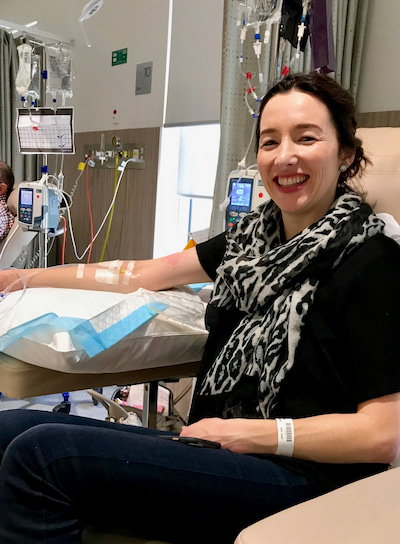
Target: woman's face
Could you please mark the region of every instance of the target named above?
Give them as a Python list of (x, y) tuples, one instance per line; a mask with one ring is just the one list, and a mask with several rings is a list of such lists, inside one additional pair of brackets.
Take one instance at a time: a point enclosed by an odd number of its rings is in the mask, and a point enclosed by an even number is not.
[(351, 156), (340, 150), (336, 130), (331, 120), (329, 111), (323, 103), (311, 95), (296, 91), (291, 91), (284, 94), (279, 94), (270, 99), (264, 108), (260, 122), (260, 136), (258, 156), (258, 168), (266, 190), (281, 210), (285, 229), (286, 237), (290, 238), (322, 217), (328, 210), (334, 201), (341, 164), (351, 165)]

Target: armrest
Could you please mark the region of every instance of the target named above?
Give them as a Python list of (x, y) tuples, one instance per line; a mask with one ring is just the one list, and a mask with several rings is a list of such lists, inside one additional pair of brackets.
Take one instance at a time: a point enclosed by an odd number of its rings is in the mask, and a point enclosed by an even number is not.
[(285, 510), (256, 523), (242, 531), (236, 539), (235, 544), (259, 544), (268, 542), (268, 544), (380, 544), (395, 544), (399, 543), (400, 525), (400, 467), (358, 481), (316, 498)]
[(0, 243), (0, 271), (10, 267), (18, 257), (23, 249), (30, 243), (37, 234), (35, 231), (23, 231), (18, 225), (18, 221), (14, 219), (14, 223), (9, 233)]

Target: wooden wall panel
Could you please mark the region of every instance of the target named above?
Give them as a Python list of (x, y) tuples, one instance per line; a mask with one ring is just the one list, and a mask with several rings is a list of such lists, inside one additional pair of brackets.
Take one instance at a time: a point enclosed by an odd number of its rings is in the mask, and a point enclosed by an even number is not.
[[(145, 170), (126, 169), (122, 179), (115, 205), (111, 229), (104, 260), (117, 259), (143, 259), (152, 258), (154, 229), (160, 128), (135, 129), (104, 131), (106, 146), (110, 145), (114, 135), (121, 138), (122, 143), (136, 143), (145, 147)], [(94, 225), (94, 232), (96, 232), (111, 202), (115, 184), (115, 168), (88, 168), (88, 181)], [(90, 227), (85, 172), (80, 179), (78, 187), (74, 195), (71, 213), (78, 254), (81, 255), (90, 241)], [(100, 148), (101, 132), (88, 132), (75, 134), (76, 154), (66, 157), (63, 170), (65, 176), (64, 187), (69, 194), (79, 173), (77, 169), (79, 162), (84, 160), (84, 145), (94, 145)], [(99, 261), (106, 234), (108, 220), (93, 245), (90, 262)], [(65, 263), (78, 262), (73, 250), (70, 235), (68, 234)], [(55, 156), (51, 156), (50, 173), (54, 171)], [(59, 259), (61, 237), (59, 237), (57, 254)], [(80, 262), (88, 262), (86, 257)], [(114, 165), (116, 160), (110, 159)]]
[(396, 127), (400, 126), (400, 110), (394, 111), (373, 112), (363, 113), (358, 113), (357, 116), (358, 125), (365, 128), (372, 127)]

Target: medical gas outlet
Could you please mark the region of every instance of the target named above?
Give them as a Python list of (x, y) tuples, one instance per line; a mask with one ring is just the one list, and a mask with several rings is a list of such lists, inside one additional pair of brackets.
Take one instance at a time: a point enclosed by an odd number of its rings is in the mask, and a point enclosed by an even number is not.
[(104, 149), (99, 149), (92, 145), (88, 145), (84, 146), (85, 159), (92, 158), (93, 160), (93, 166), (96, 168), (102, 168), (115, 169), (115, 159), (117, 156), (120, 164), (123, 160), (134, 159), (127, 164), (127, 169), (145, 169), (145, 162), (144, 158), (145, 154), (145, 149), (143, 145), (131, 143), (122, 145), (121, 148), (110, 146), (105, 146)]

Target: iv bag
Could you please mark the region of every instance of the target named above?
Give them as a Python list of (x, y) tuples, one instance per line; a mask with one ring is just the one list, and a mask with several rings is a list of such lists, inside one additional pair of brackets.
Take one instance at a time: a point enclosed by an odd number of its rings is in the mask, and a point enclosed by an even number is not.
[(41, 84), (41, 57), (34, 53), (31, 57), (31, 82), (27, 91), (25, 94), (25, 98), (30, 97), (33, 102), (38, 100), (41, 96), (40, 86)]
[(274, 13), (278, 5), (278, 0), (246, 0), (244, 3), (246, 14), (247, 22), (250, 24), (257, 22), (264, 22), (268, 20)]
[(24, 96), (29, 87), (31, 80), (31, 63), (32, 47), (28, 44), (25, 43), (18, 46), (17, 49), (19, 57), (19, 69), (16, 77), (15, 84), (17, 92), (22, 96)]
[(46, 48), (47, 62), (47, 92), (53, 95), (53, 99), (56, 99), (57, 95), (60, 95), (62, 100), (62, 104), (64, 107), (66, 98), (70, 98), (73, 96), (72, 87), (71, 60), (69, 52), (64, 51), (60, 48), (50, 46)]

